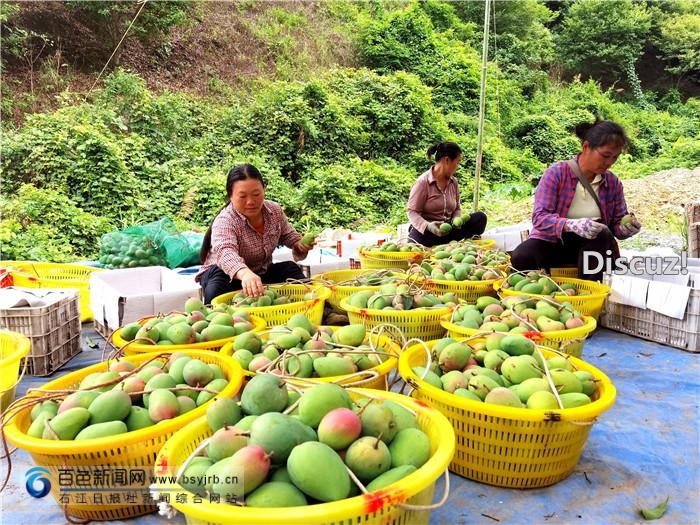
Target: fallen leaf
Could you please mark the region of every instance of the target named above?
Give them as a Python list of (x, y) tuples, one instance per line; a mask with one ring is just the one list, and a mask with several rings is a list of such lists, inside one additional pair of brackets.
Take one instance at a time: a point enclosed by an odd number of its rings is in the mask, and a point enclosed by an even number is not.
[(667, 496), (666, 500), (660, 503), (656, 506), (652, 508), (642, 508), (641, 512), (643, 516), (646, 520), (655, 520), (661, 518), (665, 514), (669, 500)]
[(85, 340), (85, 344), (91, 348), (97, 348), (98, 346), (98, 344), (92, 340), (89, 336), (86, 336)]

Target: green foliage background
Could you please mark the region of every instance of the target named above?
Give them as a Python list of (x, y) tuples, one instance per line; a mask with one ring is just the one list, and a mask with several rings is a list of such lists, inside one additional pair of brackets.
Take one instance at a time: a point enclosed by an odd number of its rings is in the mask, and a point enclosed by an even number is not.
[[(358, 68), (329, 68), (292, 82), (283, 71), (276, 80), (260, 82), (248, 93), (220, 90), (213, 98), (201, 98), (174, 92), (152, 92), (137, 74), (118, 69), (104, 78), (104, 87), (80, 104), (69, 104), (51, 113), (28, 115), (20, 128), (4, 123), (0, 183), (0, 238), (2, 259), (28, 259), (60, 262), (96, 258), (102, 233), (170, 216), (182, 228), (205, 229), (225, 201), (225, 176), (232, 165), (242, 162), (254, 163), (266, 177), (268, 197), (281, 203), (297, 229), (349, 227), (362, 230), (405, 222), (405, 204), (413, 180), (431, 165), (424, 151), (439, 140), (454, 140), (462, 146), (465, 158), (458, 174), (465, 204), (473, 197), (480, 70), (480, 3), (427, 2), (328, 2), (328, 16), (356, 36)], [(575, 154), (580, 146), (572, 131), (577, 123), (598, 117), (619, 121), (632, 137), (632, 148), (614, 169), (621, 176), (642, 176), (662, 169), (700, 166), (700, 101), (671, 92), (662, 97), (653, 92), (633, 91), (628, 98), (621, 98), (610, 83), (602, 83), (596, 74), (615, 75), (640, 88), (634, 69), (646, 38), (651, 43), (672, 30), (677, 37), (665, 42), (671, 74), (691, 74), (697, 70), (697, 56), (691, 50), (698, 14), (692, 6), (654, 13), (641, 2), (587, 0), (563, 4), (561, 13), (553, 13), (542, 1), (518, 0), (502, 12), (501, 45), (488, 65), (487, 106), (481, 193), (527, 196), (545, 166)], [(178, 23), (184, 12), (180, 7), (174, 12), (153, 13), (139, 30), (139, 37), (165, 38), (167, 26)], [(604, 41), (607, 26), (594, 28), (584, 23), (588, 17), (610, 18), (611, 3), (628, 11), (625, 20), (614, 20), (621, 35), (614, 45)], [(587, 26), (588, 39), (605, 47), (604, 60), (591, 63), (590, 46), (578, 47), (576, 37)], [(547, 78), (545, 66), (574, 73), (590, 68), (590, 77)], [(25, 45), (16, 30), (9, 41), (17, 53)], [(118, 13), (92, 11), (96, 19)]]

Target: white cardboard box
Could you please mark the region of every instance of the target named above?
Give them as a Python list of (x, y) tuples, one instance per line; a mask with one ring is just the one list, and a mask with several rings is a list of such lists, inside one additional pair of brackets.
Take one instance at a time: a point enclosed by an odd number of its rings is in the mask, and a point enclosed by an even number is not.
[(109, 332), (130, 322), (149, 316), (161, 313), (166, 314), (172, 311), (182, 311), (186, 300), (190, 297), (201, 297), (201, 288), (192, 275), (184, 276), (165, 267), (153, 266), (129, 269), (109, 270), (98, 272), (92, 272), (90, 276), (90, 306), (93, 312), (96, 325)]

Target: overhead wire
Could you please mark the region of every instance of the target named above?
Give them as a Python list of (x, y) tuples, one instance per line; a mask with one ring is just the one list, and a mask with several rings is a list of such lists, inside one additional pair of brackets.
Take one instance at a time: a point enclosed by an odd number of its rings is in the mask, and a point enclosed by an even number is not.
[(112, 53), (105, 64), (95, 80), (93, 84), (88, 91), (85, 96), (87, 97), (92, 91), (95, 87), (100, 79), (102, 75), (107, 68), (113, 58), (137, 19), (149, 0), (136, 0), (136, 4), (142, 4), (131, 21), (129, 25), (126, 29), (120, 40), (117, 44)]

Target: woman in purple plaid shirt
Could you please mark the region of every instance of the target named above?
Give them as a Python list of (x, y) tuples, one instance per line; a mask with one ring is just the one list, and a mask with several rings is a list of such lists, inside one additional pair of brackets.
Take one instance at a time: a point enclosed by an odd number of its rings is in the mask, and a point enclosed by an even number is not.
[(282, 245), (292, 248), (292, 254), (295, 261), (303, 260), (312, 246), (301, 243), (302, 236), (289, 222), (280, 205), (265, 198), (264, 180), (258, 169), (249, 164), (242, 164), (233, 168), (228, 174), (226, 188), (229, 201), (220, 211), (205, 234), (200, 254), (203, 265), (195, 278), (203, 288), (204, 302), (209, 305), (216, 296), (241, 289), (248, 296), (261, 296), (264, 291), (263, 284), (279, 283), (291, 279), (305, 279), (304, 275), (299, 266), (293, 260), (272, 264), (272, 253), (277, 246)]
[[(577, 126), (575, 132), (582, 142), (581, 152), (572, 160), (555, 163), (546, 170), (536, 189), (532, 219), (533, 227), (529, 238), (517, 247), (511, 257), (511, 264), (518, 270), (535, 270), (577, 264), (580, 278), (590, 280), (602, 280), (604, 266), (598, 271), (602, 261), (613, 266), (620, 253), (615, 238), (624, 239), (632, 236), (639, 232), (641, 225), (633, 215), (623, 225), (622, 220), (628, 213), (621, 181), (609, 170), (629, 142), (624, 130), (620, 125), (609, 121), (598, 120), (594, 123), (585, 123)], [(581, 183), (575, 170), (580, 171), (598, 197), (601, 207)]]

